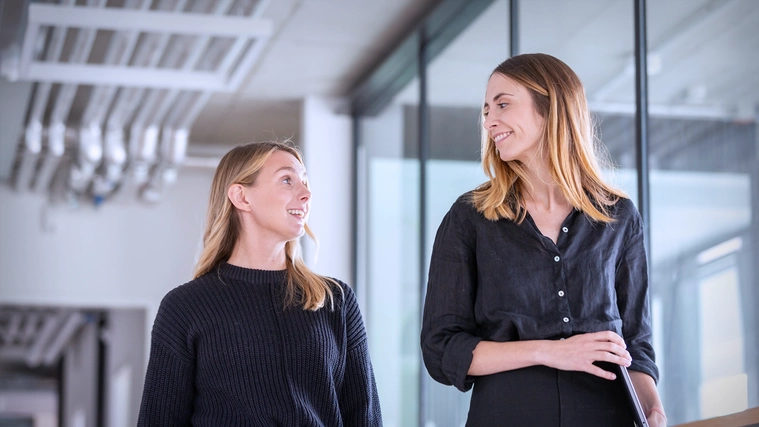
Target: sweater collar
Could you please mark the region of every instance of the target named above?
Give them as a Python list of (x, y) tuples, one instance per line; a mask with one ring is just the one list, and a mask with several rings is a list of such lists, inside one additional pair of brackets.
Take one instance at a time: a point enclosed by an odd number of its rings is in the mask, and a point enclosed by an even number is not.
[(226, 262), (222, 262), (218, 266), (220, 274), (238, 280), (255, 283), (280, 283), (286, 279), (286, 270), (262, 270), (246, 268), (233, 265)]

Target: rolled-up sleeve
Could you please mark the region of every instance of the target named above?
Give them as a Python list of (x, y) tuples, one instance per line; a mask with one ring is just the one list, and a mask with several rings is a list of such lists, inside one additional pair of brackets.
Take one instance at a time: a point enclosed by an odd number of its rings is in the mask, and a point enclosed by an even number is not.
[(632, 363), (629, 369), (649, 374), (657, 383), (659, 375), (652, 344), (652, 323), (648, 293), (649, 289), (647, 263), (644, 242), (644, 232), (641, 218), (636, 211), (631, 222), (626, 242), (620, 257), (616, 272), (616, 285), (617, 302), (622, 321), (622, 334), (632, 359)]
[(475, 255), (475, 232), (468, 222), (461, 220), (456, 210), (463, 207), (463, 203), (460, 199), (445, 216), (438, 229), (432, 253), (422, 322), (421, 341), (422, 356), (427, 370), (433, 379), (445, 385), (452, 385), (463, 392), (469, 390), (473, 385), (474, 377), (467, 375), (472, 361), (473, 350), (482, 339), (475, 334), (477, 329), (474, 312), (474, 302), (476, 297), (477, 271)]

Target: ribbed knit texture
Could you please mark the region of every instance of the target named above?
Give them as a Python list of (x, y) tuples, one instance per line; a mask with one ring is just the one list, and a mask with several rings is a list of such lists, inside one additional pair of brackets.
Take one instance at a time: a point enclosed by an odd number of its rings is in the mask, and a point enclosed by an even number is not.
[(262, 271), (222, 264), (211, 272), (171, 291), (163, 299), (153, 327), (151, 350), (139, 418), (138, 426), (378, 426), (382, 424), (379, 403), (361, 315), (352, 290), (341, 282), (343, 292), (334, 288), (335, 306), (331, 311), (328, 305), (315, 312), (298, 307), (284, 308), (285, 271)]

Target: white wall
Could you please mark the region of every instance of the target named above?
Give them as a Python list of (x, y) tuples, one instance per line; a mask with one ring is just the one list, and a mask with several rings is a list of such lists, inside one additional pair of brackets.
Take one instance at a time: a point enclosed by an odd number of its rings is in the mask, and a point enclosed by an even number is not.
[(17, 193), (6, 185), (0, 185), (0, 303), (97, 307), (138, 307), (147, 309), (148, 325), (152, 326), (155, 310), (166, 292), (190, 279), (195, 257), (199, 249), (206, 204), (213, 171), (209, 169), (185, 169), (180, 172), (177, 184), (166, 191), (164, 200), (156, 205), (146, 205), (131, 198), (111, 204), (107, 202), (98, 208), (85, 204), (74, 211), (62, 205), (48, 206), (45, 196), (32, 193)]
[(315, 247), (307, 237), (302, 240), (306, 263), (318, 273), (338, 278), (353, 286), (350, 282), (352, 275), (351, 255), (352, 247), (351, 231), (352, 217), (352, 149), (351, 120), (350, 116), (337, 113), (341, 100), (310, 97), (303, 101), (300, 145), (302, 150), (312, 193), (311, 210), (308, 221), (309, 225), (319, 240), (318, 254), (315, 261)]

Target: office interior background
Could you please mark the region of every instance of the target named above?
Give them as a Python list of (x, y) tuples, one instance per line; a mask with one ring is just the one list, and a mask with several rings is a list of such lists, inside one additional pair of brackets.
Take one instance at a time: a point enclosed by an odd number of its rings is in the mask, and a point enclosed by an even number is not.
[(485, 180), (479, 161), (479, 115), (486, 81), (495, 66), (513, 53), (544, 52), (566, 61), (583, 80), (599, 134), (617, 168), (608, 176), (646, 210), (655, 349), (662, 378), (658, 385), (671, 426), (727, 416), (734, 427), (759, 423), (759, 268), (759, 132), (759, 3), (753, 0), (388, 0), (376, 3), (342, 0), (3, 0), (0, 7), (0, 426), (128, 426), (136, 423), (152, 322), (161, 299), (169, 290), (189, 280), (200, 245), (209, 186), (217, 160), (232, 146), (254, 140), (290, 138), (303, 150), (314, 195), (310, 221), (321, 245), (304, 242), (307, 261), (316, 271), (345, 279), (354, 287), (362, 307), (386, 426), (464, 426), (469, 395), (431, 381), (420, 362), (419, 325), (429, 251), (438, 223), (457, 196)]

